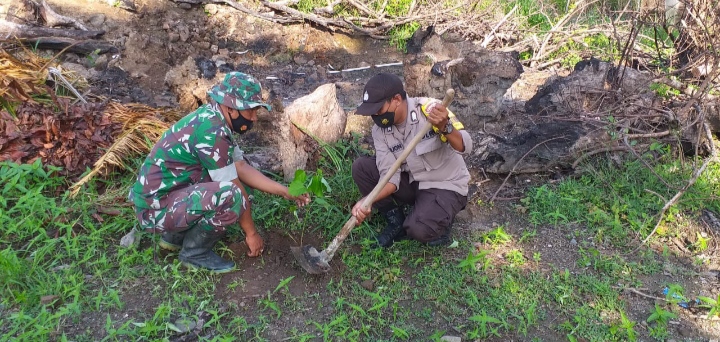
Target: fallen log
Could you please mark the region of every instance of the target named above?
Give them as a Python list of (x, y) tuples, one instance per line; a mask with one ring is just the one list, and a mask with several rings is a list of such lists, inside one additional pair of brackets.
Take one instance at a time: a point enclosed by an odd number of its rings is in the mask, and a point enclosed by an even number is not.
[(93, 40), (86, 40), (80, 41), (67, 38), (45, 37), (29, 39), (20, 39), (19, 41), (23, 44), (39, 49), (62, 50), (73, 53), (84, 55), (95, 53), (99, 55), (107, 53), (114, 53), (119, 51), (115, 46), (108, 42)]
[(95, 39), (99, 38), (105, 34), (105, 31), (89, 31), (66, 29), (62, 29), (25, 25), (15, 23), (3, 20), (0, 20), (0, 38), (5, 39), (10, 39), (14, 38), (23, 39), (34, 39), (44, 37), (69, 38), (77, 40)]

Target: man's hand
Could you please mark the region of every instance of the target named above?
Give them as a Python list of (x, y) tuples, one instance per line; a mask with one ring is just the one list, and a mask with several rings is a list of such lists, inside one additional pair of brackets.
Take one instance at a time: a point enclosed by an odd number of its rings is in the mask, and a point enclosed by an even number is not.
[(356, 226), (359, 226), (365, 219), (370, 217), (372, 209), (370, 208), (363, 208), (363, 203), (365, 199), (365, 197), (363, 197), (356, 203), (352, 209), (351, 213), (355, 217), (357, 221)]
[(249, 248), (247, 255), (250, 257), (257, 257), (263, 252), (264, 248), (264, 242), (261, 236), (257, 232), (253, 234), (246, 235), (245, 241)]
[(433, 126), (441, 130), (443, 130), (447, 124), (449, 119), (449, 113), (446, 107), (442, 105), (443, 104), (438, 102), (429, 105), (426, 109), (428, 111), (428, 115), (427, 119)]
[(311, 202), (311, 199), (309, 194), (303, 194), (298, 196), (294, 196), (290, 195), (289, 190), (286, 186), (284, 190), (281, 194), (282, 197), (286, 199), (295, 201), (298, 206), (299, 207), (303, 207)]

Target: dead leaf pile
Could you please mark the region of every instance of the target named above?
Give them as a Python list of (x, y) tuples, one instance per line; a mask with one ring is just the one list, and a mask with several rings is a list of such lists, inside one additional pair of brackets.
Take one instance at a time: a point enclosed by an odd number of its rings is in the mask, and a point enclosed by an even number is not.
[(113, 121), (105, 112), (105, 103), (96, 103), (69, 105), (72, 99), (56, 98), (56, 106), (47, 104), (27, 101), (15, 107), (16, 118), (3, 109), (0, 114), (0, 161), (10, 161), (18, 163), (30, 163), (41, 157), (43, 164), (62, 167), (61, 174), (68, 176), (77, 176), (92, 167), (94, 163), (114, 141), (114, 136), (121, 131), (122, 125)]

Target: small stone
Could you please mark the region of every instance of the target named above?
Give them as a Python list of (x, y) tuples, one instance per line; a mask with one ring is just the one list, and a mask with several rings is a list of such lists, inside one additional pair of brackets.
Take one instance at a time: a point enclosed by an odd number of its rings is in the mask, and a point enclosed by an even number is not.
[(440, 340), (440, 341), (451, 342), (460, 342), (462, 341), (461, 337), (445, 335)]
[(213, 4), (206, 4), (204, 10), (210, 15), (214, 15), (218, 13), (218, 6), (217, 6)]
[(60, 271), (71, 268), (71, 265), (67, 264), (63, 264), (52, 268), (51, 271), (55, 272)]
[(180, 40), (180, 35), (176, 33), (170, 33), (169, 36), (169, 41), (172, 43), (174, 43)]
[(165, 24), (164, 22), (162, 26), (163, 30), (169, 30), (170, 28), (170, 24), (166, 22)]
[(123, 247), (128, 248), (132, 246), (138, 242), (136, 236), (137, 231), (134, 227), (129, 233), (122, 237), (120, 241), (120, 245)]
[(210, 47), (210, 49), (213, 54), (217, 53), (219, 49), (217, 45), (212, 44)]
[(301, 65), (303, 65), (307, 63), (308, 62), (308, 58), (303, 54), (297, 54), (293, 56), (293, 60), (296, 64)]
[(548, 248), (552, 248), (552, 245), (550, 244), (549, 243)]
[(186, 42), (189, 39), (190, 35), (187, 31), (184, 30), (180, 32), (180, 39), (182, 42)]
[(679, 334), (684, 337), (693, 337), (695, 336), (695, 332), (694, 329), (686, 326), (680, 326), (678, 329)]
[(177, 6), (182, 9), (189, 10), (192, 8), (191, 4), (185, 3), (181, 3)]
[(573, 245), (577, 245), (577, 242), (575, 238), (573, 238), (572, 240), (571, 238), (570, 244)]
[(193, 319), (187, 318), (180, 318), (174, 322), (174, 326), (178, 329), (176, 331), (179, 333), (185, 333), (194, 329), (197, 325), (197, 324)]
[(98, 70), (103, 70), (107, 68), (109, 58), (108, 58), (107, 54), (105, 54), (98, 56), (95, 60), (93, 68), (93, 69)]
[(55, 295), (46, 295), (41, 297), (40, 301), (42, 305), (52, 307), (53, 309), (60, 305), (61, 304), (61, 300), (59, 296)]
[(374, 289), (374, 283), (372, 280), (368, 279), (361, 282), (360, 285), (365, 289), (369, 291), (373, 291)]
[(88, 22), (93, 26), (95, 27), (99, 27), (105, 22), (106, 18), (107, 17), (103, 14), (94, 14), (88, 18)]

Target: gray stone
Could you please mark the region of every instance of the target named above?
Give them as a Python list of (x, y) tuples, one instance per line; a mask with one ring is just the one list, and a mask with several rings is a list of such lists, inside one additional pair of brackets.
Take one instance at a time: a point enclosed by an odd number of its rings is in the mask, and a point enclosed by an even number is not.
[(303, 65), (307, 63), (308, 61), (308, 57), (303, 54), (296, 54), (293, 56), (293, 60), (296, 64), (301, 65)]
[(445, 335), (440, 340), (440, 341), (451, 342), (460, 342), (462, 341), (461, 337)]
[(137, 230), (134, 227), (130, 232), (121, 238), (120, 243), (121, 246), (127, 248), (134, 245), (139, 241), (136, 237)]
[(172, 43), (178, 42), (180, 39), (182, 37), (178, 34), (173, 32), (169, 34), (169, 41)]
[(106, 69), (109, 60), (107, 54), (103, 54), (103, 55), (98, 56), (95, 60), (93, 68), (96, 70), (102, 70)]
[(178, 7), (182, 9), (189, 10), (192, 8), (191, 4), (185, 3), (181, 3), (177, 5), (179, 6)]
[(95, 14), (91, 16), (88, 19), (89, 24), (90, 24), (95, 27), (99, 27), (105, 22), (106, 18), (107, 17), (103, 14)]
[(197, 326), (197, 322), (194, 319), (182, 317), (177, 320), (173, 323), (176, 329), (172, 329), (179, 333), (185, 333), (192, 330)]

